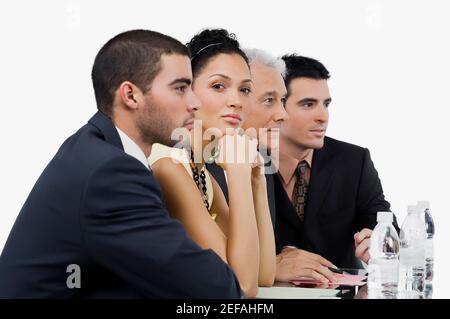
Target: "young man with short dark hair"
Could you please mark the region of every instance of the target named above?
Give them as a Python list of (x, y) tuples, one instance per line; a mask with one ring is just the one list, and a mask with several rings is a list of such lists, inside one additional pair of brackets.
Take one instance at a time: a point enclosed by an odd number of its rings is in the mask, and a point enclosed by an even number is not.
[(286, 104), (287, 120), (282, 123), (280, 133), (280, 164), (278, 176), (274, 177), (276, 205), (276, 237), (278, 254), (277, 259), (277, 280), (287, 280), (302, 276), (312, 277), (322, 282), (334, 281), (334, 274), (326, 267), (337, 267), (353, 268), (361, 266), (359, 260), (367, 262), (369, 258), (368, 247), (371, 231), (376, 224), (377, 211), (389, 211), (390, 205), (384, 198), (382, 187), (376, 170), (372, 162), (368, 149), (333, 139), (325, 136), (329, 118), (328, 108), (332, 100), (328, 87), (329, 71), (318, 61), (310, 58), (293, 55), (287, 55), (282, 58), (286, 63), (287, 71), (285, 80), (288, 93)]
[(177, 221), (170, 218), (162, 203), (160, 187), (149, 168), (147, 159), (150, 154), (153, 143), (176, 144), (170, 139), (174, 128), (188, 126), (200, 104), (191, 88), (192, 74), (189, 54), (185, 46), (178, 41), (160, 33), (143, 30), (135, 30), (119, 34), (105, 44), (96, 57), (92, 72), (92, 78), (99, 111), (85, 125), (65, 141), (38, 180), (25, 203), (14, 225), (0, 258), (0, 298), (188, 298), (240, 298), (242, 293), (233, 271), (211, 250), (203, 250), (189, 238), (183, 226)]

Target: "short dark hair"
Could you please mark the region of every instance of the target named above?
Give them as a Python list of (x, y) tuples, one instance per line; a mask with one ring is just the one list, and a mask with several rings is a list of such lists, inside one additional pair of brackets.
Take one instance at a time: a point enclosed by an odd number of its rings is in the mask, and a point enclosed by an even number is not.
[(315, 79), (320, 80), (324, 79), (326, 80), (330, 78), (330, 74), (323, 64), (317, 60), (295, 54), (291, 54), (289, 55), (285, 55), (281, 58), (286, 62), (286, 67), (285, 84), (289, 95), (289, 85), (293, 79), (302, 77)]
[(192, 55), (191, 62), (193, 75), (194, 77), (198, 74), (211, 58), (219, 54), (237, 54), (241, 56), (248, 65), (248, 59), (246, 55), (240, 47), (240, 45), (236, 38), (235, 34), (229, 32), (225, 29), (206, 29), (195, 35), (186, 45)]
[(111, 115), (114, 97), (114, 93), (123, 81), (130, 81), (145, 93), (150, 89), (150, 84), (161, 69), (160, 61), (163, 54), (177, 54), (189, 56), (189, 52), (185, 46), (177, 40), (166, 35), (157, 32), (146, 30), (133, 30), (121, 33), (111, 39), (101, 48), (96, 57), (92, 70), (92, 78), (96, 101), (98, 110), (107, 115)]

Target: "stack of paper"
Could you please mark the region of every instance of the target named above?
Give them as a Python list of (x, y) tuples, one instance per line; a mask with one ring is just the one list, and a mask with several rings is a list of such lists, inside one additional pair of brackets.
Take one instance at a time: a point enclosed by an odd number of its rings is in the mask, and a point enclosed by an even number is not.
[(260, 287), (256, 298), (265, 299), (324, 299), (339, 298), (335, 296), (340, 290), (330, 289), (309, 288), (291, 287)]
[[(356, 275), (344, 274), (337, 277), (336, 281), (328, 283), (330, 284), (328, 285), (334, 285), (341, 286), (339, 285), (348, 286), (361, 286), (367, 284), (364, 280), (368, 277), (361, 275)], [(305, 278), (300, 278), (295, 280), (289, 281), (294, 285), (298, 286), (306, 284), (319, 284), (321, 283), (315, 280), (316, 279), (311, 278), (303, 277)]]

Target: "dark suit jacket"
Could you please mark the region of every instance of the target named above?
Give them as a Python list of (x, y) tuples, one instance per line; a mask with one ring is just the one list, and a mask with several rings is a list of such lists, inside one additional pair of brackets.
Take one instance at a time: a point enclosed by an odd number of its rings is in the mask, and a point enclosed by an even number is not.
[[(376, 224), (376, 216), (378, 211), (389, 211), (390, 205), (384, 198), (382, 187), (376, 170), (371, 160), (369, 150), (364, 148), (326, 137), (323, 149), (314, 151), (308, 196), (305, 211), (304, 223), (301, 223), (281, 183), (279, 175), (274, 176), (276, 207), (276, 240), (278, 252), (283, 246), (290, 245), (319, 254), (339, 267), (359, 267), (360, 263), (354, 255), (354, 233), (364, 228), (373, 229)], [(394, 226), (399, 229), (394, 219)]]
[[(120, 138), (111, 120), (98, 112), (88, 123), (66, 141), (45, 169), (32, 190), (21, 211), (10, 234), (0, 259), (0, 298), (134, 298), (138, 297), (179, 298), (241, 298), (241, 291), (234, 273), (212, 250), (203, 250), (190, 239), (179, 222), (170, 218), (162, 203), (160, 188), (152, 173), (137, 160), (124, 152)], [(72, 264), (78, 264), (81, 270), (81, 288), (69, 289), (66, 284), (68, 276), (67, 267)]]

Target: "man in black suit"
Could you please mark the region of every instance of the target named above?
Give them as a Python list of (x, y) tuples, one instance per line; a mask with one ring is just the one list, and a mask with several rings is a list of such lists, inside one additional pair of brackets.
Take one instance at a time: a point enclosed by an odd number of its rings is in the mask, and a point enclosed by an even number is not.
[(96, 57), (92, 72), (92, 76), (98, 111), (83, 127), (65, 141), (38, 180), (25, 203), (14, 225), (0, 258), (0, 298), (134, 298), (138, 297), (177, 298), (241, 298), (242, 294), (236, 278), (231, 269), (211, 250), (203, 250), (189, 238), (179, 222), (170, 218), (162, 203), (160, 189), (146, 162), (153, 143), (176, 144), (170, 137), (176, 127), (190, 126), (193, 120), (193, 112), (201, 106), (191, 89), (192, 76), (189, 55), (186, 48), (177, 40), (156, 32), (136, 30), (120, 34), (106, 43)]
[(276, 204), (276, 238), (278, 254), (276, 279), (284, 281), (301, 276), (312, 277), (325, 283), (333, 279), (333, 275), (327, 268), (335, 265), (339, 267), (361, 267), (360, 260), (367, 262), (369, 258), (368, 247), (371, 231), (376, 224), (377, 211), (389, 211), (390, 205), (384, 198), (382, 187), (376, 170), (371, 160), (368, 149), (336, 140), (325, 136), (329, 117), (328, 109), (331, 99), (327, 83), (329, 72), (318, 60), (294, 55), (287, 55), (282, 58), (286, 62), (287, 72), (285, 81), (288, 92), (286, 107), (289, 118), (281, 125), (280, 144), (280, 163), (279, 172), (274, 179)]

